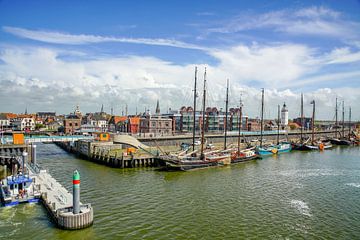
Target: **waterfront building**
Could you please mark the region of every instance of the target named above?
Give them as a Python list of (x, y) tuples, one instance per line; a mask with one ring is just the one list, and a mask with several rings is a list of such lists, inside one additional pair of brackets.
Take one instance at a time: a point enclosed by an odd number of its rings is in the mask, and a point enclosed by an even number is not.
[(81, 119), (78, 115), (74, 114), (69, 114), (64, 120), (64, 130), (65, 134), (73, 134), (80, 128), (81, 124)]
[(17, 117), (11, 120), (11, 125), (13, 129), (14, 130), (19, 131), (23, 131), (27, 132), (35, 130), (35, 116), (30, 114), (20, 114), (22, 115), (17, 115)]
[(75, 133), (85, 135), (92, 135), (92, 134), (100, 132), (100, 129), (97, 127), (93, 125), (89, 124), (82, 124), (79, 129), (75, 130)]
[(247, 130), (250, 131), (260, 131), (261, 129), (261, 124), (260, 119), (256, 118), (257, 119), (248, 119), (247, 126)]
[(37, 112), (36, 115), (38, 118), (44, 119), (51, 118), (55, 118), (56, 116), (56, 112)]
[(0, 129), (3, 130), (10, 129), (10, 121), (8, 117), (7, 118), (7, 114), (3, 113), (1, 113), (0, 116)]
[(294, 119), (293, 118), (293, 122), (297, 123), (301, 128), (302, 126), (304, 130), (310, 130), (312, 125), (311, 122), (312, 122), (312, 118), (306, 117), (303, 118), (303, 126), (301, 123), (301, 117), (299, 117)]
[(58, 121), (53, 121), (46, 123), (47, 129), (50, 131), (59, 131), (59, 127), (60, 129), (63, 125), (63, 123)]
[(140, 129), (140, 117), (136, 116), (132, 117), (129, 117), (128, 120), (128, 132), (132, 134), (138, 134)]
[(100, 131), (104, 132), (108, 130), (108, 120), (102, 115), (101, 115), (96, 114), (91, 116), (90, 124), (100, 129)]
[(167, 117), (163, 117), (159, 115), (151, 116), (151, 114), (144, 115), (146, 116), (141, 117), (139, 122), (140, 124), (140, 133), (144, 135), (144, 136), (148, 136), (152, 137), (161, 136), (171, 135), (172, 133), (172, 119)]
[(125, 116), (111, 116), (109, 121), (108, 124), (108, 130), (111, 132), (115, 132), (113, 133), (120, 132), (127, 132), (127, 117)]
[(35, 119), (35, 124), (38, 125), (43, 125), (45, 121), (43, 118), (37, 116)]

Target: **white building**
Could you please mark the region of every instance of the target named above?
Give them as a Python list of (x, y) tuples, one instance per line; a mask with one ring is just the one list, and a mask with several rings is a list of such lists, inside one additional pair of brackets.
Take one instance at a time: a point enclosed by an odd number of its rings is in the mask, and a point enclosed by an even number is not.
[(12, 123), (13, 129), (19, 131), (31, 131), (35, 130), (35, 122), (33, 117), (19, 117), (15, 119), (14, 119)]
[(283, 128), (287, 127), (288, 123), (288, 111), (286, 107), (286, 104), (284, 103), (282, 108), (281, 111), (281, 125)]
[(101, 131), (104, 132), (108, 130), (108, 123), (107, 119), (103, 116), (99, 115), (94, 115), (91, 117), (90, 124), (92, 125)]
[(6, 114), (0, 114), (0, 128), (2, 129), (9, 128), (10, 126), (10, 121), (7, 117)]

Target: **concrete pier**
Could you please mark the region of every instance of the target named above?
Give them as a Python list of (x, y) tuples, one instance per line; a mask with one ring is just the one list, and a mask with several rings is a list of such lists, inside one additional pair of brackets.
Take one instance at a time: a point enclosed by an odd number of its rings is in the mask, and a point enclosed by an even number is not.
[(43, 204), (47, 210), (50, 216), (54, 222), (59, 228), (73, 230), (78, 229), (82, 229), (91, 226), (93, 223), (93, 209), (90, 204), (82, 204), (79, 201), (78, 213), (74, 213), (73, 208), (73, 196), (45, 170), (41, 170), (37, 172), (31, 167), (27, 166), (29, 170), (29, 175), (35, 178), (35, 182), (36, 186), (41, 192), (41, 200)]

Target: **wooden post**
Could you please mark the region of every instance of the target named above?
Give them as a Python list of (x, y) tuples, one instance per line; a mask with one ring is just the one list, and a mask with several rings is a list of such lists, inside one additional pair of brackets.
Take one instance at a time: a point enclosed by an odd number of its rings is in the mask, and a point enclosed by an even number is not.
[(124, 155), (122, 152), (121, 161), (121, 168), (124, 168)]

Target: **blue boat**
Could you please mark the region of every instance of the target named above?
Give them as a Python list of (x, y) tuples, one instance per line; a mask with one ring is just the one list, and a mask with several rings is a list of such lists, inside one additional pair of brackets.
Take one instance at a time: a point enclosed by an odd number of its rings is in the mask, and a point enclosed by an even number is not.
[(276, 145), (273, 145), (265, 147), (257, 147), (256, 150), (257, 154), (261, 155), (262, 156), (279, 154), (284, 153), (290, 152), (292, 149), (292, 145), (289, 143), (280, 143)]
[(27, 175), (20, 174), (13, 176), (9, 176), (1, 180), (0, 185), (0, 198), (2, 206), (13, 206), (17, 205), (21, 203), (29, 203), (38, 202), (40, 198), (40, 191), (35, 186), (33, 178), (32, 178)]

